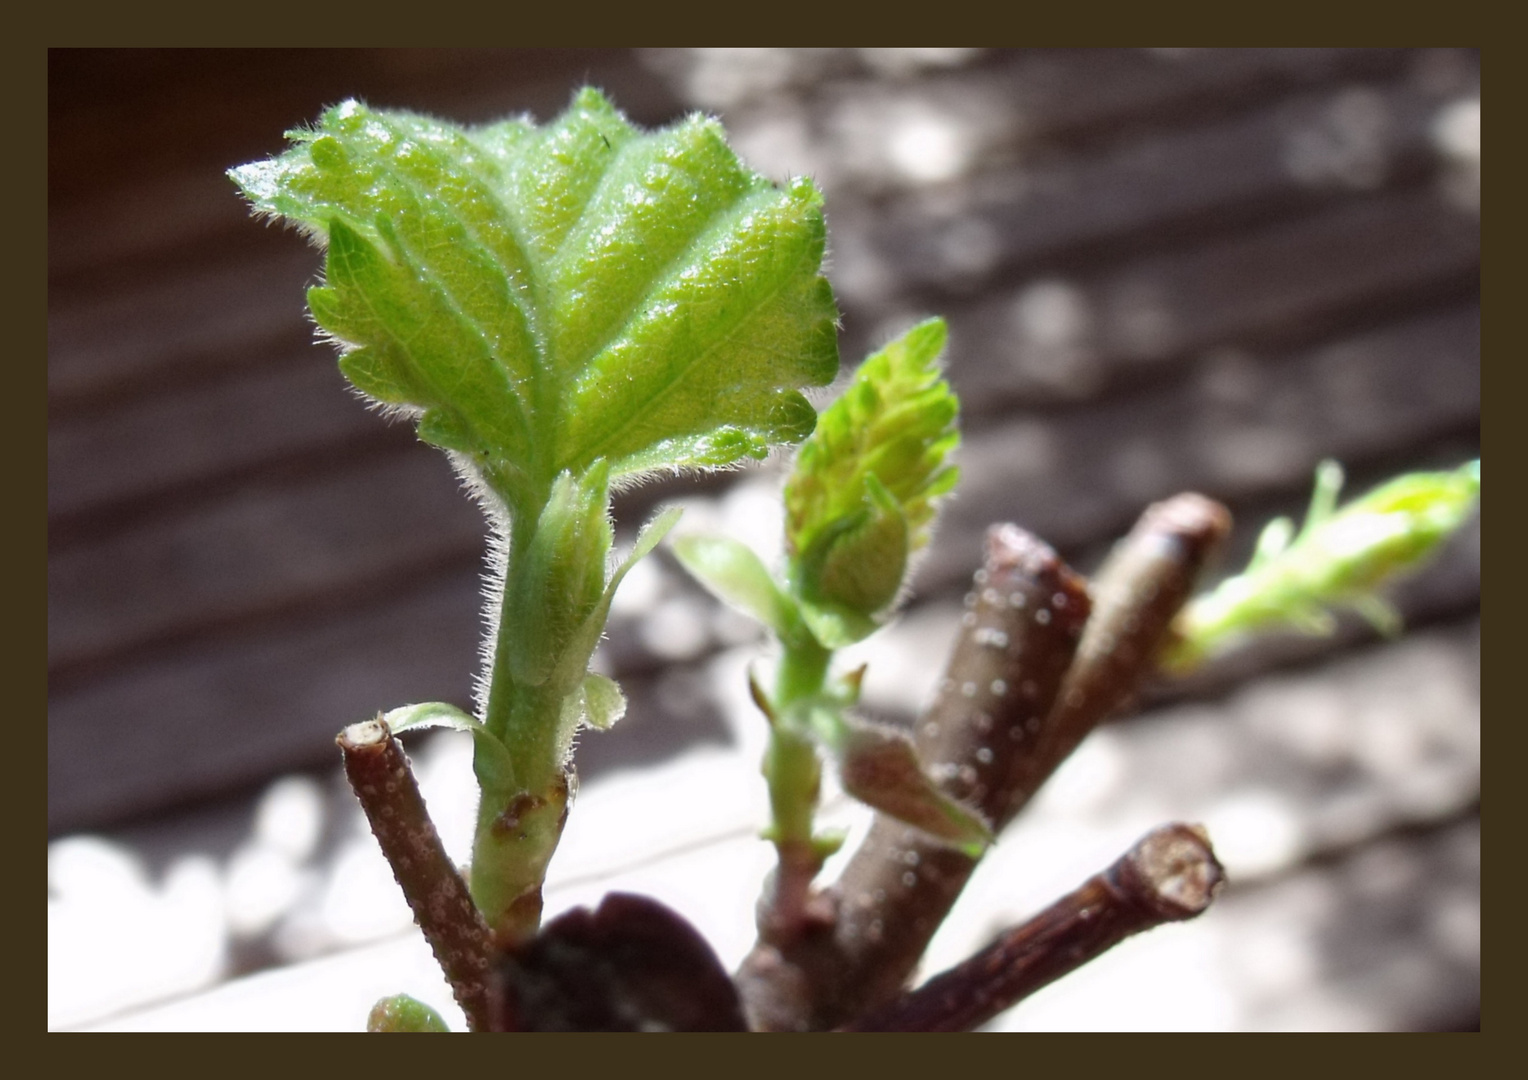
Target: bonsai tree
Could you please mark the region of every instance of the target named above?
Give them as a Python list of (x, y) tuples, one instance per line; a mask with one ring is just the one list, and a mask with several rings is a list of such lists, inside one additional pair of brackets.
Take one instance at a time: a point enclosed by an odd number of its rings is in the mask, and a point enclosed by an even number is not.
[[(294, 224), (326, 250), (324, 281), (308, 291), (308, 307), (355, 389), (445, 453), (492, 525), (486, 637), (475, 705), (407, 704), (343, 729), (338, 740), (353, 787), (473, 1030), (600, 1029), (968, 1029), (1134, 932), (1204, 911), (1223, 878), (1203, 829), (1175, 822), (1151, 833), (1109, 868), (963, 965), (907, 992), (916, 963), (988, 844), (1083, 737), (1157, 671), (1184, 671), (1243, 635), (1286, 626), (1326, 633), (1333, 605), (1354, 606), (1389, 633), (1397, 622), (1376, 591), (1392, 574), (1421, 562), (1468, 514), (1479, 492), (1479, 467), (1404, 477), (1339, 510), (1340, 468), (1323, 464), (1305, 526), (1270, 524), (1246, 573), (1191, 601), (1194, 580), (1230, 528), (1224, 507), (1189, 493), (1150, 508), (1091, 583), (1074, 572), (1041, 540), (1008, 523), (992, 526), (940, 694), (910, 734), (870, 722), (856, 709), (863, 670), (842, 670), (834, 654), (885, 626), (906, 594), (910, 568), (957, 481), (958, 399), (940, 372), (946, 327), (929, 318), (869, 357), (821, 416), (802, 393), (839, 373), (835, 299), (821, 268), (826, 236), (820, 196), (807, 177), (777, 186), (736, 159), (718, 122), (695, 115), (654, 133), (636, 130), (596, 89), (580, 90), (564, 114), (539, 127), (523, 117), (472, 128), (347, 101), (290, 135), (286, 153), (230, 172), (256, 211)], [(760, 898), (758, 945), (732, 976), (683, 917), (647, 898), (617, 895), (542, 925), (542, 885), (572, 803), (575, 734), (616, 723), (626, 707), (618, 685), (589, 667), (620, 580), (675, 525), (677, 510), (657, 512), (624, 555), (614, 555), (610, 492), (657, 473), (725, 468), (800, 443), (784, 492), (787, 564), (774, 569), (736, 540), (689, 535), (673, 553), (717, 597), (763, 623), (779, 647), (774, 676), (751, 686), (771, 740), (764, 765), (777, 865)], [(430, 725), (468, 733), (481, 801), (466, 877), (445, 856), (395, 735)], [(843, 838), (814, 825), (823, 767), (877, 814), (871, 832), (836, 884), (816, 880)], [(403, 995), (377, 1003), (370, 1030), (445, 1030), (434, 1011)]]

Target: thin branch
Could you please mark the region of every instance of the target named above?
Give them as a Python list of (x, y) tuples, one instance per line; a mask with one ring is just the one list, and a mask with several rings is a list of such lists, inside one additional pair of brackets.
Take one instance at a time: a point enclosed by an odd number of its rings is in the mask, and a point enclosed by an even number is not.
[[(1050, 547), (1014, 525), (998, 525), (988, 531), (983, 568), (977, 572), (960, 635), (936, 700), (914, 733), (919, 756), (946, 793), (973, 806), (1001, 826), (1008, 801), (1007, 780), (1018, 756), (1034, 743), (1076, 649), (1090, 606), (1084, 581), (1067, 568)], [(977, 863), (973, 858), (885, 815), (877, 815), (866, 839), (826, 898), (835, 903), (837, 918), (788, 946), (761, 942), (745, 960), (737, 979), (753, 1026), (769, 1030), (828, 1030), (897, 995)]]
[(1093, 612), (1039, 740), (1028, 753), (1017, 757), (1007, 783), (1010, 800), (1002, 815), (1005, 821), (1016, 815), (1052, 773), (1099, 723), (1130, 705), (1145, 679), (1156, 672), (1158, 659), (1168, 641), (1173, 621), (1189, 598), (1199, 575), (1229, 534), (1232, 516), (1224, 506), (1195, 493), (1184, 493), (1148, 507), (1130, 533), (1117, 546), (1092, 582)]
[(381, 718), (345, 727), (336, 740), (343, 754), (346, 773), (386, 858), (473, 1031), (492, 1030), (486, 982), (489, 965), (489, 929), (470, 897), (467, 885), (449, 859), (426, 808), (402, 748)]
[(845, 1031), (971, 1031), (1039, 989), (1087, 963), (1130, 936), (1166, 922), (1194, 918), (1208, 907), (1225, 878), (1202, 827), (1179, 823), (1153, 830), (1111, 866), (1030, 920), (1006, 932), (967, 961), (935, 977), (891, 1005), (846, 1026)]
[[(948, 793), (979, 808), (1000, 831), (1095, 725), (1126, 704), (1155, 666), (1173, 621), (1207, 560), (1230, 530), (1226, 508), (1199, 495), (1183, 494), (1148, 508), (1102, 569), (1091, 594), (1046, 544), (1011, 524), (989, 529), (985, 562), (976, 575), (960, 634), (938, 697), (915, 729), (918, 753)], [(832, 1029), (895, 998), (975, 868), (975, 860), (880, 814), (837, 885), (825, 895), (836, 904), (837, 916), (814, 937), (782, 950), (762, 941), (745, 961), (737, 976), (752, 1023), (770, 1030)]]

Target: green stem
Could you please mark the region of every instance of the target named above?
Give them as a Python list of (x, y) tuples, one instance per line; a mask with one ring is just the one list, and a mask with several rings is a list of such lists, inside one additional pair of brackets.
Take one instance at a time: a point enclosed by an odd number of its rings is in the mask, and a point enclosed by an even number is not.
[(795, 705), (822, 693), (833, 652), (819, 644), (811, 635), (804, 633), (785, 643), (777, 678), (774, 704), (776, 716), (764, 769), (768, 783), (773, 814), (774, 839), (784, 858), (786, 849), (810, 848), (814, 815), (820, 780), (820, 766), (815, 747), (807, 733), (800, 729), (792, 713)]
[(513, 783), (483, 787), (474, 837), (470, 882), (472, 897), (501, 945), (517, 944), (533, 937), (539, 928), (545, 872), (562, 834), (568, 807), (569, 777), (556, 745), (563, 700), (553, 687), (528, 685), (516, 679), (511, 671), (512, 639), (517, 632), (516, 613), (507, 608), (514, 577), (524, 561), (520, 556), (528, 550), (547, 498), (543, 497), (529, 510), (522, 506), (515, 513), (499, 599), (500, 609), (483, 724), (507, 748), (513, 767)]
[(776, 680), (776, 705), (782, 711), (793, 704), (822, 692), (833, 652), (822, 646), (810, 634), (802, 632), (795, 640), (786, 642)]
[(820, 794), (821, 765), (814, 742), (793, 715), (793, 706), (823, 692), (833, 652), (819, 644), (809, 633), (803, 632), (782, 643), (784, 650), (776, 679), (773, 725), (763, 767), (771, 802), (772, 824), (770, 835), (777, 849), (778, 867), (760, 918), (760, 933), (765, 940), (783, 943), (796, 937), (806, 923), (811, 884), (824, 860), (823, 850), (813, 836), (814, 815)]

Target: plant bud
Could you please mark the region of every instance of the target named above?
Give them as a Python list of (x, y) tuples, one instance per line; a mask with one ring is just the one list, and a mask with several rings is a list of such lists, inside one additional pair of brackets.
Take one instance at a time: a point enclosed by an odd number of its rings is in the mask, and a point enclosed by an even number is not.
[(576, 631), (599, 603), (606, 584), (606, 562), (614, 536), (608, 513), (608, 470), (601, 461), (577, 480), (567, 471), (558, 476), (533, 536), (523, 553), (512, 553), (512, 577), (506, 584), (504, 616), (514, 677), (527, 685), (541, 685), (556, 667)]

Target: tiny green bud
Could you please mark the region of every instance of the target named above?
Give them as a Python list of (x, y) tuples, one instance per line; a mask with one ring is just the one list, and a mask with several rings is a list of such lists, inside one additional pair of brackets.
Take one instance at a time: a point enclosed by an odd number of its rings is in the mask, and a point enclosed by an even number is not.
[(868, 498), (857, 512), (834, 523), (807, 557), (811, 561), (804, 576), (822, 598), (861, 613), (877, 612), (891, 603), (900, 587), (909, 552), (908, 522), (899, 504), (872, 472), (863, 478)]
[(371, 1032), (396, 1033), (401, 1032), (426, 1032), (449, 1033), (450, 1029), (438, 1012), (426, 1004), (403, 993), (381, 999), (374, 1005), (368, 1017), (366, 1031)]

